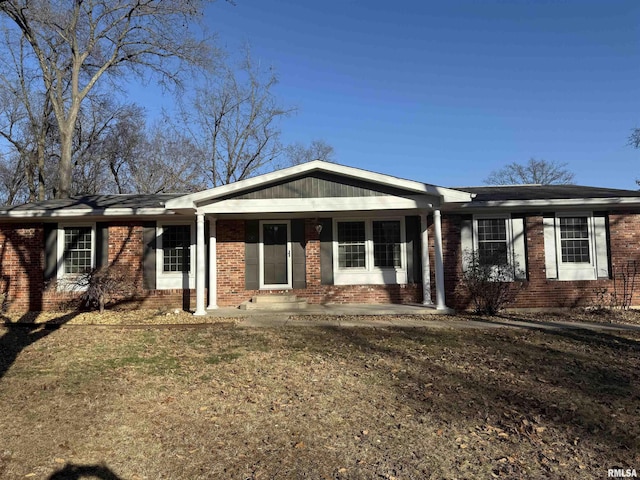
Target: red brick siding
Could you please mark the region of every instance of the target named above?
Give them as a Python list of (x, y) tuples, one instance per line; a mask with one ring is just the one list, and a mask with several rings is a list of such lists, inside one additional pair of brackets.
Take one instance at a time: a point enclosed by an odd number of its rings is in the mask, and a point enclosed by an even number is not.
[(2, 306), (4, 310), (24, 311), (31, 310), (43, 310), (43, 291), (44, 279), (43, 275), (44, 257), (44, 234), (42, 224), (0, 224), (0, 293), (3, 299)]
[[(588, 281), (562, 281), (546, 278), (543, 221), (543, 217), (539, 215), (527, 216), (525, 222), (526, 233), (527, 263), (528, 281), (524, 281), (512, 307), (517, 308), (546, 308), (587, 306), (594, 305), (597, 299), (597, 291), (603, 289), (613, 292), (614, 284), (613, 280), (603, 279)], [(627, 211), (609, 215), (611, 260), (613, 272), (618, 272), (629, 260), (635, 260), (640, 264), (640, 212)], [(451, 307), (462, 310), (473, 308), (461, 282), (461, 256), (459, 246), (445, 240), (445, 272), (447, 303)], [(459, 232), (462, 216), (449, 216), (443, 220), (443, 237), (451, 239), (460, 238)], [(640, 306), (640, 288), (636, 288), (632, 304)], [(637, 279), (640, 280), (640, 271)]]
[(143, 234), (143, 227), (141, 223), (137, 222), (118, 222), (116, 223), (111, 223), (108, 228), (108, 261), (110, 265), (114, 265), (125, 268), (129, 271), (135, 284), (141, 287), (143, 278), (142, 263), (144, 247)]
[[(0, 224), (0, 292), (3, 296), (3, 308), (16, 311), (53, 309), (65, 304), (73, 295), (44, 288), (44, 232), (42, 224)], [(514, 306), (525, 308), (568, 307), (593, 304), (597, 289), (607, 288), (613, 292), (613, 281), (606, 279), (594, 281), (562, 281), (546, 279), (542, 218), (539, 214), (526, 217), (526, 235), (528, 278), (518, 295)], [(312, 303), (413, 303), (422, 301), (422, 284), (402, 285), (360, 285), (340, 286), (322, 285), (320, 271), (320, 244), (314, 221), (309, 219), (305, 223), (306, 247), (306, 289), (291, 291)], [(245, 290), (244, 245), (244, 220), (219, 220), (217, 224), (217, 243), (218, 305), (223, 306), (236, 306), (263, 291)], [(460, 230), (462, 217), (458, 215), (443, 215), (442, 223), (446, 300), (447, 305), (459, 309), (467, 309), (472, 307), (461, 282)], [(116, 222), (109, 225), (109, 262), (125, 266), (137, 283), (142, 281), (143, 222)], [(640, 261), (640, 212), (627, 211), (609, 215), (611, 260), (613, 271), (617, 271), (631, 260)], [(195, 292), (178, 290), (142, 291), (131, 301), (132, 305), (154, 308), (194, 308)], [(433, 221), (429, 217), (429, 245), (432, 299), (435, 299), (435, 269)], [(633, 301), (633, 305), (640, 305), (640, 287), (637, 287)]]
[[(417, 285), (362, 285), (334, 286), (321, 284), (320, 255), (320, 243), (318, 234), (315, 229), (315, 222), (307, 218), (305, 226), (306, 289), (288, 290), (286, 292), (298, 295), (311, 303), (408, 303), (421, 301), (421, 287)], [(218, 259), (218, 306), (236, 306), (249, 299), (254, 295), (269, 293), (279, 293), (285, 290), (245, 290), (244, 251), (244, 221), (230, 221), (219, 221), (217, 225), (218, 239), (217, 243)]]

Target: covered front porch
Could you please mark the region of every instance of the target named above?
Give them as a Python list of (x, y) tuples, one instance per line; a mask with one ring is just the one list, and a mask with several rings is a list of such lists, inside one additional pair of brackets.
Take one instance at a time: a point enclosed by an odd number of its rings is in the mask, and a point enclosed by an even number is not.
[[(195, 315), (205, 315), (208, 311), (239, 304), (255, 295), (292, 294), (309, 301), (309, 310), (317, 313), (338, 312), (345, 305), (367, 312), (392, 306), (405, 307), (413, 313), (418, 309), (425, 312), (433, 310), (446, 311), (440, 211), (358, 212), (358, 222), (368, 225), (376, 218), (398, 218), (397, 222), (403, 227), (399, 261), (397, 267), (364, 269), (340, 268), (336, 227), (344, 221), (353, 224), (353, 212), (322, 212), (323, 218), (285, 218), (258, 220), (252, 215), (237, 218), (198, 213), (196, 217), (196, 304)], [(230, 300), (230, 293), (235, 294), (239, 301)], [(279, 232), (274, 236), (273, 229), (278, 228)], [(374, 261), (367, 258), (365, 263)]]
[(405, 304), (426, 310), (446, 311), (442, 229), (440, 206), (447, 201), (468, 201), (471, 196), (467, 193), (323, 162), (305, 164), (210, 190), (172, 199), (165, 206), (178, 214), (196, 218), (195, 273), (196, 303), (195, 315), (206, 315), (209, 310), (238, 305), (255, 295), (291, 293), (307, 299), (313, 305), (356, 304)]

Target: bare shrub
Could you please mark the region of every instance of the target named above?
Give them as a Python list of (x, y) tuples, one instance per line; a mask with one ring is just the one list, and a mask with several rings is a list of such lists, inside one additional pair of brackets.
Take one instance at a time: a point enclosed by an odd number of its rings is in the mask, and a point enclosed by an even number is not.
[(623, 310), (627, 310), (631, 307), (636, 284), (636, 278), (639, 272), (640, 266), (636, 260), (630, 260), (624, 264), (615, 268), (613, 274), (613, 282), (612, 303), (615, 307)]
[(520, 281), (514, 281), (519, 267), (502, 261), (481, 262), (476, 252), (469, 252), (464, 255), (466, 268), (463, 274), (463, 285), (467, 290), (474, 305), (475, 313), (494, 315), (513, 302), (524, 283)]
[(632, 305), (637, 282), (637, 277), (640, 272), (640, 264), (635, 260), (630, 260), (620, 266), (614, 266), (612, 277), (612, 289), (604, 287), (594, 289), (594, 301), (591, 309), (595, 311), (612, 310), (610, 309), (623, 310), (629, 310)]
[(120, 266), (115, 265), (111, 265), (92, 270), (80, 276), (76, 281), (77, 285), (82, 292), (81, 299), (84, 304), (91, 308), (97, 307), (100, 313), (104, 312), (106, 304), (114, 300), (130, 297), (136, 292), (137, 286), (134, 278), (129, 270)]

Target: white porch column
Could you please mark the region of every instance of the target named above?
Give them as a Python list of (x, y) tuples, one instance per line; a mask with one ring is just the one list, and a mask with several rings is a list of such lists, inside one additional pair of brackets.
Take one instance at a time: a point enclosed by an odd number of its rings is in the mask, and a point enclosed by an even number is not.
[(205, 253), (205, 219), (204, 214), (199, 213), (196, 215), (197, 223), (196, 231), (197, 235), (196, 242), (196, 309), (194, 315), (201, 316), (207, 314), (205, 307)]
[(434, 217), (434, 229), (435, 237), (434, 241), (435, 247), (435, 267), (436, 289), (436, 308), (439, 310), (446, 309), (445, 298), (444, 276), (443, 255), (441, 223), (441, 213), (439, 209), (433, 211)]
[(216, 218), (209, 218), (209, 234), (210, 232), (209, 241), (209, 298), (208, 309), (217, 309), (217, 260), (216, 243), (217, 239), (216, 226)]
[(428, 233), (427, 212), (420, 212), (421, 234), (421, 250), (422, 272), (423, 298), (423, 305), (434, 305), (431, 296), (430, 271), (430, 262), (428, 248)]

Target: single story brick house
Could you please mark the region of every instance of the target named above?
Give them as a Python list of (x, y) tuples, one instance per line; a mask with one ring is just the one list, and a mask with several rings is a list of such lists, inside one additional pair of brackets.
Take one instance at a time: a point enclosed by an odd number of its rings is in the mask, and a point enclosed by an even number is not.
[[(467, 309), (470, 301), (461, 281), (465, 251), (493, 254), (514, 265), (513, 282), (523, 286), (513, 306), (525, 308), (567, 307), (592, 303), (604, 289), (612, 289), (616, 272), (640, 259), (640, 192), (595, 187), (530, 185), (447, 188), (320, 161), (314, 161), (223, 186), (191, 194), (103, 195), (37, 202), (0, 210), (0, 290), (5, 310), (24, 311), (53, 309), (73, 295), (65, 287), (65, 280), (91, 268), (115, 264), (127, 269), (140, 288), (137, 300), (143, 305), (190, 308), (199, 316), (219, 306), (237, 306), (261, 293), (292, 293), (312, 303), (416, 303), (439, 309)], [(640, 304), (637, 295), (631, 303)]]

